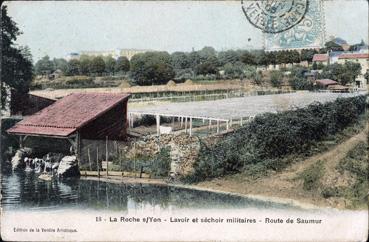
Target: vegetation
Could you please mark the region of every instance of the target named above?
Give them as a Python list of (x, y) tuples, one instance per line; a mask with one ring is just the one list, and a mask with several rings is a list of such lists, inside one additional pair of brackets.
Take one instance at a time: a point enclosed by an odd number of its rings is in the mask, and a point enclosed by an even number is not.
[[(1, 9), (1, 41), (2, 39), (1, 48), (1, 78), (2, 82), (12, 88), (21, 95), (27, 93), (31, 82), (33, 77), (33, 72), (32, 57), (28, 48), (29, 47), (17, 47), (15, 44), (17, 38), (21, 33), (17, 25), (8, 15), (6, 6), (2, 4)], [(7, 94), (6, 90), (4, 85), (1, 85), (1, 107), (4, 107)]]
[(318, 142), (337, 133), (358, 120), (360, 115), (365, 112), (366, 96), (351, 97), (353, 98), (337, 99), (336, 101), (323, 104), (319, 103), (312, 104), (305, 108), (287, 111), (275, 114), (269, 113), (257, 116), (254, 120), (247, 125), (226, 136), (217, 144), (212, 147), (202, 146), (202, 151), (200, 156), (194, 167), (196, 172), (186, 179), (193, 181), (199, 181), (207, 178), (220, 176), (231, 173), (240, 172), (251, 167), (257, 172), (265, 171), (266, 169), (279, 170), (285, 167), (285, 158), (291, 155), (308, 153), (310, 149)]
[(320, 160), (318, 162), (313, 164), (305, 170), (298, 176), (303, 179), (303, 189), (306, 190), (310, 191), (319, 187), (320, 183), (320, 178), (324, 177), (323, 176), (325, 167), (324, 166), (324, 162)]
[(355, 207), (362, 205), (366, 206), (365, 199), (367, 195), (368, 178), (368, 165), (367, 158), (368, 152), (367, 142), (360, 141), (352, 150), (350, 150), (345, 158), (341, 160), (336, 168), (342, 176), (345, 172), (355, 179), (347, 186), (342, 187), (325, 187), (322, 192), (322, 195), (327, 198), (328, 197), (344, 197), (350, 200), (352, 204), (350, 206)]

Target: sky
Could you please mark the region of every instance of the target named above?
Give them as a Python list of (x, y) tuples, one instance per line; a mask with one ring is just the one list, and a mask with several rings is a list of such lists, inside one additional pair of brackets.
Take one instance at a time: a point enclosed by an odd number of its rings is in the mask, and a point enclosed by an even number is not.
[[(206, 46), (211, 46), (218, 50), (257, 48), (262, 48), (262, 33), (248, 22), (241, 9), (241, 1), (164, 1), (160, 2), (140, 1), (100, 1), (15, 1), (5, 3), (8, 7), (8, 13), (18, 25), (23, 33), (17, 40), (17, 44), (30, 47), (34, 62), (46, 55), (55, 58), (65, 57), (68, 53), (86, 50), (112, 50), (120, 48), (127, 48), (161, 50), (170, 52), (198, 50)], [(324, 5), (326, 28), (326, 36), (338, 36), (346, 40), (350, 43), (356, 43), (364, 39), (367, 43), (368, 35), (368, 3), (364, 0), (325, 0)]]

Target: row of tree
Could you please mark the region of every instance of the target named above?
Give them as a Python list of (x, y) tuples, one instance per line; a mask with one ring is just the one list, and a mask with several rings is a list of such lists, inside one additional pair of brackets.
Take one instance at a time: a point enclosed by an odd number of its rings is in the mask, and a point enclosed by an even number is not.
[(35, 65), (35, 71), (37, 75), (47, 75), (52, 73), (57, 70), (61, 70), (63, 74), (68, 76), (79, 75), (89, 75), (100, 76), (104, 74), (109, 75), (113, 75), (118, 72), (127, 72), (130, 68), (130, 64), (127, 58), (122, 56), (117, 59), (115, 59), (110, 56), (106, 57), (98, 56), (92, 57), (83, 55), (78, 59), (72, 59), (68, 61), (62, 58), (54, 58), (52, 61), (47, 55), (38, 61)]

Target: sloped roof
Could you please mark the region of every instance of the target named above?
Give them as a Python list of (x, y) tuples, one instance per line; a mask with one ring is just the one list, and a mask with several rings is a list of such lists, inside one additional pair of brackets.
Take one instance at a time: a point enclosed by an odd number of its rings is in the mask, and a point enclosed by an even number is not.
[(328, 61), (328, 55), (326, 54), (314, 54), (313, 59), (314, 62), (317, 61), (319, 62)]
[(27, 117), (6, 131), (12, 134), (21, 134), (53, 136), (60, 136), (64, 137), (68, 136), (89, 122), (95, 119), (120, 103), (129, 97), (129, 94), (94, 93), (73, 93), (57, 101), (51, 105), (32, 115)]
[(340, 59), (369, 59), (369, 54), (367, 53), (345, 53), (347, 54), (343, 54), (338, 57)]
[(335, 81), (330, 79), (318, 79), (320, 80), (316, 80), (316, 83), (320, 85), (326, 86), (331, 85), (335, 85), (339, 83)]

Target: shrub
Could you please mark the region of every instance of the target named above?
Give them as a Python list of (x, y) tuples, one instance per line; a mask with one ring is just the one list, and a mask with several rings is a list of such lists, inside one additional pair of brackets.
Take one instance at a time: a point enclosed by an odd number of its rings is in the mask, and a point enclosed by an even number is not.
[(350, 98), (338, 99), (336, 101), (323, 104), (319, 103), (312, 104), (307, 107), (278, 113), (267, 113), (256, 117), (253, 121), (246, 125), (223, 137), (221, 141), (210, 148), (204, 146), (200, 156), (194, 166), (195, 171), (193, 176), (197, 176), (199, 180), (209, 177), (221, 176), (228, 173), (240, 172), (245, 169), (250, 165), (261, 164), (268, 169), (279, 170), (283, 168), (287, 164), (280, 160), (290, 155), (297, 154), (308, 154), (311, 148), (318, 142), (329, 136), (334, 135), (359, 119), (360, 114), (364, 113), (365, 107), (366, 96), (358, 96)]
[(319, 160), (319, 161), (309, 167), (300, 174), (300, 178), (304, 179), (303, 180), (303, 189), (306, 190), (310, 191), (319, 187), (320, 183), (320, 178), (323, 176), (324, 172), (324, 165), (323, 161)]

